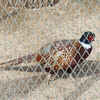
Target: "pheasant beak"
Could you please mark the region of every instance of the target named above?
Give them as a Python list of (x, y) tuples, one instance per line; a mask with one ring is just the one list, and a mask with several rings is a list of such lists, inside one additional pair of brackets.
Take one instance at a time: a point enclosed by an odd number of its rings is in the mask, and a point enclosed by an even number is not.
[(92, 40), (93, 42), (95, 38), (93, 38)]

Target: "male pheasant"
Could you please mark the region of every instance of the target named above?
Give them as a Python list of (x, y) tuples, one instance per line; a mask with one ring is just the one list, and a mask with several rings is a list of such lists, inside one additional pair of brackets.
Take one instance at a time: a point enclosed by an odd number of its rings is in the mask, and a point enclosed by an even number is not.
[(35, 61), (40, 62), (38, 63), (42, 66), (46, 66), (44, 68), (46, 72), (53, 73), (55, 72), (53, 71), (61, 70), (65, 70), (69, 73), (71, 73), (71, 70), (78, 64), (79, 64), (88, 57), (92, 50), (92, 41), (94, 41), (95, 35), (95, 34), (89, 31), (88, 31), (84, 33), (79, 40), (74, 39), (70, 40), (59, 40), (54, 42), (50, 44), (48, 44), (41, 48), (38, 53), (28, 55), (23, 57), (21, 57), (17, 59), (12, 60), (8, 62), (5, 62), (1, 64), (0, 65), (7, 64), (12, 65), (16, 65), (24, 62), (25, 61), (29, 62), (34, 61), (31, 59), (35, 58)]

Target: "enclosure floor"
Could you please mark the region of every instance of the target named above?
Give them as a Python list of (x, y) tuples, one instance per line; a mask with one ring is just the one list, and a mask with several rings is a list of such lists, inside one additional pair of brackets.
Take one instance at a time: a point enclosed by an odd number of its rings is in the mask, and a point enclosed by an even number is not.
[[(74, 99), (81, 100), (100, 100), (100, 44), (99, 40), (100, 36), (100, 6), (97, 2), (93, 2), (91, 7), (88, 3), (83, 4), (80, 2), (75, 3), (71, 3), (66, 0), (61, 0), (61, 2), (51, 7), (41, 7), (43, 8), (37, 10), (31, 9), (29, 9), (31, 10), (18, 8), (19, 9), (11, 8), (7, 8), (7, 13), (5, 9), (2, 13), (2, 17), (0, 20), (0, 63), (8, 61), (12, 59), (18, 58), (18, 57), (33, 53), (39, 50), (39, 48), (47, 43), (60, 39), (79, 39), (82, 34), (86, 31), (91, 31), (95, 33), (96, 34), (96, 38), (94, 42), (93, 43), (93, 50), (91, 54), (88, 59), (80, 65), (81, 71), (78, 66), (75, 70), (75, 73), (72, 74), (75, 79), (76, 83), (76, 84), (67, 76), (67, 72), (63, 76), (63, 72), (59, 72), (59, 73), (56, 80), (51, 81), (51, 82), (47, 87), (46, 81), (46, 79), (45, 81), (47, 75), (44, 71), (36, 70), (36, 63), (33, 62), (29, 64), (25, 63), (21, 64), (17, 66), (9, 66), (11, 67), (0, 66), (0, 96), (1, 100), (50, 100), (69, 100), (76, 100)], [(4, 8), (0, 7), (0, 11), (4, 10), (2, 9)], [(8, 13), (12, 13), (10, 17)]]

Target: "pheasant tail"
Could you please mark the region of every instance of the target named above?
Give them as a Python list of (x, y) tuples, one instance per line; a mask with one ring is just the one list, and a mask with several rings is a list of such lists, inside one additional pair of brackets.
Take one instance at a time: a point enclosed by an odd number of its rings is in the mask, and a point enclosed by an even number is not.
[(25, 56), (15, 59), (12, 60), (7, 62), (1, 63), (0, 66), (6, 65), (7, 66), (17, 65), (23, 63), (24, 62), (31, 63), (32, 62), (35, 55), (35, 52), (34, 54), (30, 54), (26, 56)]

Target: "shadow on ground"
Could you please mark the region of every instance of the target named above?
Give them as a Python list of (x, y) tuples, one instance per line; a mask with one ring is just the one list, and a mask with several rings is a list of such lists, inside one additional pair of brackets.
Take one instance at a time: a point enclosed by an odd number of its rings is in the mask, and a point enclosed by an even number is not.
[[(46, 78), (47, 73), (46, 75), (45, 71), (40, 68), (36, 66), (20, 66), (16, 67), (1, 67), (1, 72), (2, 70), (6, 72), (7, 71), (11, 72), (10, 73), (14, 71), (17, 72), (17, 71), (24, 72), (28, 73), (29, 72), (34, 74), (24, 78), (24, 75), (22, 78), (18, 78), (13, 80), (4, 81), (0, 80), (1, 89), (0, 90), (0, 98), (4, 99), (11, 98), (15, 98), (17, 96), (21, 97), (28, 94), (29, 93), (40, 87), (42, 87), (40, 86), (46, 82), (45, 80)], [(73, 70), (72, 75), (75, 79), (79, 79), (90, 76), (93, 76), (93, 78), (98, 77), (99, 77), (100, 69), (99, 71), (100, 67), (100, 66), (99, 62), (93, 61), (84, 61), (84, 62), (79, 65), (81, 66), (78, 66)], [(87, 90), (91, 85), (91, 83), (89, 83), (87, 84), (84, 80), (84, 83), (83, 83), (78, 86), (78, 90), (73, 91), (73, 92), (71, 93), (75, 95), (72, 99), (69, 100), (71, 100), (75, 99), (74, 97), (78, 97), (78, 96), (80, 93), (81, 90), (83, 92)], [(55, 74), (57, 75), (57, 80), (59, 80), (59, 78), (63, 78), (66, 79), (68, 78), (68, 74), (67, 76), (66, 72), (61, 71)], [(64, 99), (67, 100), (72, 96), (70, 94), (69, 96)], [(82, 88), (85, 83), (87, 88), (84, 89)], [(94, 80), (94, 79), (91, 79), (93, 84)], [(42, 74), (41, 72), (42, 70)], [(52, 85), (52, 82), (51, 83)], [(80, 91), (79, 90), (80, 88)]]
[[(89, 61), (85, 61), (79, 65), (75, 67), (72, 71), (72, 76), (75, 78), (79, 78), (87, 76), (96, 75), (98, 75), (100, 72), (99, 68), (100, 70), (100, 63), (96, 61), (92, 61), (88, 60)], [(34, 72), (32, 73), (37, 72), (43, 72), (44, 74), (45, 70), (40, 66), (35, 66), (29, 65), (31, 66), (24, 66), (10, 67), (1, 67), (1, 70), (5, 71), (7, 70), (14, 71), (12, 70), (27, 72)], [(55, 76), (57, 73), (58, 77), (59, 78), (67, 78), (67, 74), (66, 76), (67, 72), (65, 71), (57, 71), (59, 72), (55, 72)]]

